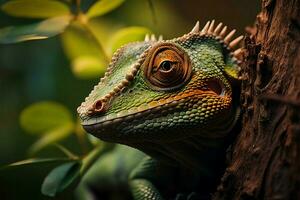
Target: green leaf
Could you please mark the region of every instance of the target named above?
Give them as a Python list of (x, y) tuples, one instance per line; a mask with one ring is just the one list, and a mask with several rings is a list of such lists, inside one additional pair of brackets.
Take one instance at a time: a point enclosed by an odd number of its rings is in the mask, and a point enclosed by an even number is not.
[(74, 162), (70, 162), (62, 165), (52, 170), (45, 179), (42, 185), (42, 193), (45, 195), (53, 197), (67, 188), (67, 187), (76, 186), (80, 179), (90, 168), (98, 159), (100, 157), (108, 151), (109, 151), (115, 146), (111, 144), (109, 144), (105, 145), (103, 144), (96, 147), (91, 151), (79, 162), (80, 161)]
[(5, 44), (14, 43), (31, 40), (47, 39), (47, 38), (55, 36), (63, 32), (65, 28), (69, 25), (71, 18), (70, 16), (63, 16), (61, 17), (51, 18), (38, 23), (32, 24), (31, 25), (17, 26), (7, 27), (0, 29), (0, 43)]
[(75, 75), (79, 78), (84, 79), (98, 78), (103, 75), (106, 69), (106, 63), (104, 62), (100, 59), (94, 56), (80, 56), (73, 60), (72, 65), (72, 70)]
[(62, 105), (58, 103), (45, 101), (46, 102), (41, 102), (33, 104), (23, 110), (20, 116), (20, 119), (21, 127), (27, 131), (27, 132), (35, 134), (46, 134), (46, 132), (51, 130), (51, 131), (56, 128), (64, 127), (66, 125), (70, 125), (68, 124), (73, 123), (71, 114), (67, 108)]
[(143, 41), (147, 33), (151, 33), (152, 32), (148, 29), (143, 27), (127, 27), (129, 28), (124, 28), (116, 32), (112, 37), (110, 41), (110, 48), (111, 52), (114, 52), (123, 45), (128, 43), (130, 42), (139, 41)]
[(87, 15), (90, 19), (91, 18), (103, 15), (115, 9), (121, 5), (126, 0), (102, 0), (97, 2), (88, 10)]
[(29, 152), (31, 155), (36, 153), (46, 147), (65, 138), (71, 134), (74, 129), (74, 125), (71, 121), (70, 123), (67, 123), (62, 126), (58, 127), (47, 132), (38, 140), (30, 147)]
[(78, 57), (87, 55), (90, 56), (95, 56), (100, 58), (104, 57), (102, 53), (97, 44), (97, 41), (88, 34), (86, 30), (81, 27), (77, 24), (76, 23), (72, 23), (72, 24), (62, 35), (62, 41), (64, 50), (68, 57), (72, 60)]
[(30, 158), (32, 159), (28, 159), (12, 163), (4, 166), (0, 168), (2, 170), (8, 169), (9, 168), (23, 166), (30, 165), (34, 165), (45, 164), (57, 162), (63, 162), (73, 160), (69, 158)]
[(59, 166), (53, 169), (47, 176), (44, 180), (42, 186), (41, 190), (42, 194), (52, 197), (56, 196), (56, 195), (64, 190), (78, 179), (80, 174), (79, 172), (80, 170), (80, 162), (70, 162)]
[(18, 17), (37, 18), (47, 18), (65, 15), (69, 15), (70, 11), (69, 7), (65, 4), (59, 1), (53, 0), (13, 0), (6, 3), (1, 7), (3, 11), (9, 15)]
[(82, 79), (98, 78), (105, 72), (107, 64), (105, 57), (100, 49), (100, 45), (98, 45), (98, 41), (96, 41), (96, 38), (91, 37), (90, 33), (85, 30), (77, 24), (73, 23), (62, 35), (62, 41), (65, 53), (67, 54), (71, 61), (72, 70), (75, 76)]

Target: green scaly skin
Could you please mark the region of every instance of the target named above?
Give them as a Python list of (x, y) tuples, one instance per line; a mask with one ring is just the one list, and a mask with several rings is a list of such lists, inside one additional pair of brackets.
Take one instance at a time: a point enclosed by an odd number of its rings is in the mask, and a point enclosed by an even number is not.
[[(127, 145), (140, 150), (149, 155), (130, 174), (129, 183), (134, 199), (192, 199), (208, 193), (215, 187), (216, 181), (222, 170), (222, 165), (229, 135), (236, 122), (238, 114), (238, 94), (235, 88), (239, 66), (237, 57), (240, 50), (233, 51), (236, 45), (243, 37), (231, 41), (232, 32), (226, 36), (221, 23), (216, 28), (213, 21), (207, 23), (201, 32), (198, 23), (191, 32), (181, 37), (170, 40), (163, 40), (147, 39), (142, 42), (131, 43), (121, 48), (115, 53), (105, 76), (90, 94), (78, 109), (83, 126), (88, 132), (105, 141)], [(163, 61), (167, 61), (169, 63), (164, 66)], [(163, 82), (158, 83), (157, 79)]]

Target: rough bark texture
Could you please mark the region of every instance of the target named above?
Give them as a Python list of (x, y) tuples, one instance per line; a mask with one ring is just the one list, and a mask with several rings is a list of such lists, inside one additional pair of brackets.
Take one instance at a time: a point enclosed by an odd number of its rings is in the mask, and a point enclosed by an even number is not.
[(213, 200), (226, 199), (230, 200), (257, 199), (291, 199), (300, 200), (300, 194), (300, 0), (262, 0), (262, 11), (258, 14), (255, 28), (249, 29), (251, 33), (245, 41), (245, 46), (247, 50), (246, 61), (242, 70), (242, 75), (245, 79), (242, 83), (241, 101), (243, 112), (242, 129), (232, 148), (231, 160)]

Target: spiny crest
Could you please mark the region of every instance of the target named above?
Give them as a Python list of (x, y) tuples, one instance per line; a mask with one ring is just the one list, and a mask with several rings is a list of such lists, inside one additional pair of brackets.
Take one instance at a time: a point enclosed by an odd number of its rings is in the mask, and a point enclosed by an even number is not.
[[(200, 28), (200, 24), (198, 20), (195, 25), (191, 31), (187, 34), (179, 38), (180, 39), (184, 39), (193, 34), (200, 34), (200, 36), (212, 36), (219, 40), (223, 43), (225, 47), (230, 49), (229, 50), (232, 52), (232, 56), (239, 62), (241, 60), (242, 54), (242, 48), (237, 48), (239, 49), (234, 50), (244, 38), (242, 35), (238, 37), (233, 39), (233, 37), (236, 32), (236, 30), (234, 29), (228, 33), (227, 32), (228, 28), (227, 26), (223, 26), (223, 23), (219, 23), (216, 27), (215, 24), (215, 20), (211, 20), (213, 21), (208, 21), (202, 29), (201, 31)], [(163, 38), (161, 34), (158, 39), (158, 41), (153, 33), (150, 37), (148, 34), (145, 37), (145, 42), (158, 42), (163, 40)]]
[[(233, 39), (233, 37), (236, 32), (235, 28), (230, 32), (227, 35), (227, 26), (223, 26), (223, 23), (219, 23), (215, 28), (215, 20), (210, 21), (207, 22), (201, 31), (200, 30), (199, 25), (199, 21), (198, 20), (196, 24), (190, 33), (185, 36), (192, 34), (199, 34), (202, 36), (213, 36), (217, 39), (224, 43), (225, 46), (229, 48), (231, 51), (237, 47), (239, 43), (243, 40), (243, 36), (236, 37), (238, 38)], [(242, 48), (236, 49), (238, 50), (233, 51), (232, 55), (235, 59), (240, 60), (242, 52)]]
[(161, 35), (159, 35), (158, 39), (155, 38), (157, 37), (153, 34), (152, 33), (150, 37), (148, 33), (147, 35), (146, 33), (144, 41), (147, 42), (153, 41), (151, 42), (163, 41), (163, 36)]

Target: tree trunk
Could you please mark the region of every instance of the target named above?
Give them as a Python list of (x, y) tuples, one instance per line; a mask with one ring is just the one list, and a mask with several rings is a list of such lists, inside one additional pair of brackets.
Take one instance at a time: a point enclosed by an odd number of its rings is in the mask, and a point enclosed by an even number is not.
[(245, 47), (247, 51), (246, 60), (242, 68), (242, 78), (241, 105), (243, 112), (241, 131), (232, 147), (231, 160), (213, 199), (218, 200), (272, 199), (276, 200), (287, 199), (300, 200), (300, 46), (300, 0), (262, 0), (262, 11), (258, 14), (256, 23), (254, 28), (248, 29), (250, 34), (245, 41)]

